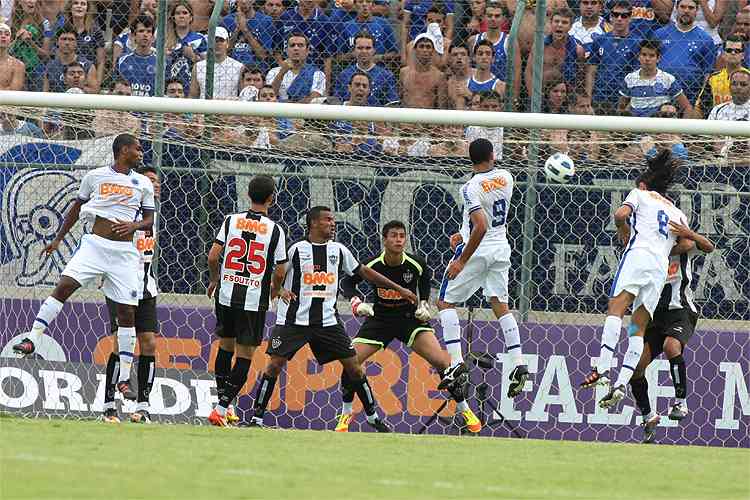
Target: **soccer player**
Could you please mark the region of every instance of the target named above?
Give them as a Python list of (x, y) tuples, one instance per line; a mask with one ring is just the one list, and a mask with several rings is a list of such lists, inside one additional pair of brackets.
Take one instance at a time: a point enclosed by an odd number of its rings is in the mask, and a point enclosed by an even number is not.
[(648, 393), (648, 384), (643, 374), (651, 361), (664, 352), (670, 363), (670, 373), (675, 390), (675, 401), (668, 416), (672, 420), (680, 421), (687, 416), (688, 410), (686, 402), (687, 388), (687, 379), (685, 361), (682, 354), (686, 345), (694, 332), (698, 317), (698, 313), (693, 300), (692, 287), (692, 260), (699, 252), (710, 253), (716, 248), (709, 239), (691, 230), (687, 226), (677, 222), (669, 221), (670, 230), (680, 238), (680, 243), (673, 248), (669, 263), (667, 279), (652, 320), (646, 328), (643, 352), (630, 382), (631, 389), (636, 403), (642, 414), (642, 425), (644, 429), (643, 443), (652, 443), (655, 437), (655, 429), (661, 417), (651, 409)]
[[(286, 272), (286, 242), (284, 229), (268, 217), (268, 208), (274, 204), (276, 187), (273, 178), (259, 174), (251, 179), (248, 188), (248, 195), (251, 202), (250, 209), (244, 213), (233, 214), (226, 217), (209, 252), (208, 258), (210, 278), (207, 294), (209, 298), (215, 295), (216, 333), (220, 340), (215, 363), (215, 375), (219, 400), (208, 419), (212, 425), (224, 427), (239, 420), (234, 413), (232, 403), (247, 380), (253, 354), (262, 341), (266, 315), (270, 300), (279, 289)], [(232, 367), (233, 354), (236, 359)]]
[(409, 303), (416, 304), (417, 300), (413, 292), (397, 284), (367, 266), (362, 266), (345, 246), (332, 240), (335, 230), (334, 214), (329, 207), (317, 206), (311, 208), (307, 216), (308, 236), (288, 249), (289, 265), (279, 296), (276, 325), (273, 329), (267, 352), (270, 357), (255, 393), (254, 416), (250, 424), (256, 426), (263, 426), (263, 417), (272, 394), (277, 378), (287, 362), (308, 342), (316, 359), (322, 365), (335, 360), (340, 361), (349, 379), (349, 386), (359, 397), (365, 409), (368, 423), (379, 432), (390, 432), (389, 428), (378, 417), (373, 393), (352, 343), (339, 320), (336, 306), (341, 271), (350, 276), (355, 274), (383, 289), (390, 289), (399, 294)]
[(509, 398), (520, 394), (529, 375), (528, 369), (523, 363), (519, 329), (515, 319), (508, 307), (508, 278), (511, 250), (507, 239), (506, 225), (512, 194), (514, 181), (510, 171), (495, 168), (493, 146), (487, 139), (479, 138), (469, 144), (469, 154), (473, 168), (473, 177), (462, 186), (460, 191), (464, 202), (461, 231), (451, 237), (451, 246), (456, 251), (444, 274), (440, 289), (438, 306), (445, 344), (451, 359), (451, 366), (445, 372), (439, 388), (445, 388), (459, 376), (468, 370), (463, 361), (459, 320), (455, 308), (458, 303), (466, 302), (480, 287), (488, 299), (503, 332), (506, 348), (514, 367), (510, 375)]
[(648, 167), (636, 181), (637, 188), (632, 190), (614, 216), (614, 220), (620, 241), (626, 246), (611, 288), (607, 314), (602, 335), (600, 355), (590, 374), (581, 382), (581, 387), (587, 388), (609, 383), (608, 373), (613, 355), (619, 338), (624, 314), (631, 305), (633, 310), (629, 334), (628, 348), (616, 381), (607, 394), (599, 402), (599, 407), (606, 408), (616, 405), (626, 395), (626, 388), (642, 354), (646, 327), (653, 316), (666, 280), (670, 254), (679, 236), (669, 230), (669, 221), (686, 224), (686, 216), (665, 196), (674, 176), (674, 162), (670, 150), (662, 150), (658, 155), (648, 160)]
[[(105, 296), (116, 304), (117, 334), (121, 375), (116, 389), (123, 394), (133, 396), (129, 376), (133, 360), (136, 334), (135, 311), (139, 301), (141, 258), (133, 242), (133, 235), (138, 231), (146, 231), (152, 227), (155, 207), (154, 186), (149, 178), (134, 171), (144, 158), (140, 142), (131, 134), (119, 134), (113, 142), (114, 166), (93, 169), (83, 177), (76, 200), (66, 214), (62, 225), (54, 239), (45, 249), (47, 256), (56, 251), (80, 216), (93, 222), (92, 234), (85, 234), (80, 241), (79, 247), (61, 274), (60, 279), (51, 296), (43, 302), (27, 337), (13, 347), (14, 352), (25, 356), (34, 353), (36, 344), (46, 329), (61, 311), (65, 301), (79, 288), (104, 277), (102, 289)], [(142, 220), (136, 220), (140, 211)]]
[[(353, 341), (359, 362), (363, 363), (380, 349), (385, 349), (392, 340), (397, 339), (427, 361), (442, 377), (450, 364), (448, 355), (441, 348), (429, 323), (431, 316), (428, 304), (432, 272), (423, 259), (404, 250), (407, 239), (406, 227), (402, 222), (394, 220), (385, 224), (382, 231), (384, 251), (369, 261), (367, 267), (371, 268), (401, 286), (419, 294), (419, 306), (412, 305), (395, 291), (379, 287), (375, 289), (374, 306), (363, 302), (356, 294), (355, 286), (361, 281), (359, 274), (342, 280), (342, 292), (347, 297), (351, 297), (352, 314), (367, 317)], [(481, 423), (471, 410), (465, 400), (464, 387), (469, 378), (467, 373), (446, 388), (457, 403), (457, 409), (463, 417), (470, 432), (475, 433), (481, 431)], [(343, 371), (341, 381), (343, 408), (336, 427), (336, 432), (347, 432), (352, 418), (352, 405), (355, 394), (347, 373)]]
[[(156, 240), (155, 229), (135, 231), (134, 240), (140, 256), (139, 284), (139, 301), (135, 311), (135, 332), (140, 352), (138, 360), (137, 377), (137, 395), (130, 390), (122, 394), (125, 399), (137, 400), (136, 410), (130, 417), (132, 423), (150, 423), (149, 398), (155, 374), (155, 354), (156, 342), (155, 338), (158, 327), (156, 312), (156, 299), (158, 288), (152, 265)], [(109, 423), (120, 423), (115, 403), (116, 381), (129, 380), (131, 374), (119, 373), (120, 361), (118, 353), (117, 334), (118, 327), (116, 310), (117, 304), (110, 299), (105, 297), (110, 319), (110, 330), (115, 339), (113, 350), (108, 359), (105, 374), (105, 387), (103, 421)], [(161, 185), (155, 168), (151, 166), (143, 166), (137, 170), (149, 179), (153, 186), (155, 199), (159, 199)]]

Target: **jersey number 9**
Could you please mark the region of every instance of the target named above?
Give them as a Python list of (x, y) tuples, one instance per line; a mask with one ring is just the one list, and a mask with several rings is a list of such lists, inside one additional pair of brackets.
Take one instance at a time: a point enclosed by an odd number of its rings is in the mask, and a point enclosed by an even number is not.
[(668, 215), (664, 210), (659, 210), (657, 214), (657, 218), (659, 225), (659, 230), (658, 228), (659, 233), (663, 235), (667, 239), (669, 236), (667, 228), (668, 227), (669, 219)]
[(493, 205), (493, 217), (491, 225), (494, 228), (504, 225), (506, 221), (507, 215), (507, 204), (505, 199), (500, 199), (495, 201)]

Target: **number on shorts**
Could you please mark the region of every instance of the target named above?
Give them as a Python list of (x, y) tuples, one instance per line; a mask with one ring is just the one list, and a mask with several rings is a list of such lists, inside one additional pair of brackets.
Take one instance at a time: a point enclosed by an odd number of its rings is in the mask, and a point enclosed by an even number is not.
[(493, 215), (492, 226), (493, 228), (501, 226), (505, 224), (507, 216), (507, 203), (505, 199), (498, 199), (493, 205)]
[(670, 237), (667, 230), (669, 219), (668, 215), (665, 211), (661, 210), (657, 214), (657, 218), (659, 225), (659, 233), (663, 235), (666, 238)]
[(249, 245), (243, 238), (234, 238), (228, 243), (229, 251), (226, 256), (224, 267), (229, 270), (241, 272), (245, 269), (251, 274), (261, 274), (265, 271), (266, 265), (266, 260), (263, 254), (265, 247), (264, 243), (256, 241), (251, 241)]

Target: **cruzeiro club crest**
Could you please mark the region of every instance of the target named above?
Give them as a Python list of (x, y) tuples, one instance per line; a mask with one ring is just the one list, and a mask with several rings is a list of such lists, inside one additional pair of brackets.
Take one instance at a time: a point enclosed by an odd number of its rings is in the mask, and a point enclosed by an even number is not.
[(405, 283), (410, 283), (414, 277), (414, 275), (411, 270), (409, 270), (407, 269), (403, 274), (403, 279)]

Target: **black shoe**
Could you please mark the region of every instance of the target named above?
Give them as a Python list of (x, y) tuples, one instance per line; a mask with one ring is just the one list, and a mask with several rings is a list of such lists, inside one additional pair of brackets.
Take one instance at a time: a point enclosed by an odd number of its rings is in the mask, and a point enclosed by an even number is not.
[(255, 417), (255, 416), (251, 418), (247, 424), (247, 427), (263, 428), (267, 428), (269, 426), (267, 426), (263, 423), (263, 419), (260, 417)]
[(688, 409), (686, 404), (680, 403), (675, 403), (672, 408), (668, 416), (669, 420), (679, 421), (683, 420), (688, 414)]
[(641, 425), (644, 431), (644, 435), (641, 443), (647, 444), (655, 443), (656, 432), (656, 428), (660, 421), (660, 416), (657, 414), (646, 420), (645, 418)]
[(446, 389), (450, 394), (453, 399), (457, 401), (462, 401), (468, 398), (469, 373), (461, 373)]
[(125, 381), (119, 382), (116, 385), (117, 391), (122, 395), (124, 399), (129, 400), (135, 401), (137, 399), (137, 395), (132, 389), (131, 384), (129, 380)]
[(627, 389), (624, 385), (620, 385), (613, 388), (599, 401), (599, 408), (608, 408), (616, 406), (625, 396), (627, 393)]
[(12, 347), (13, 352), (20, 355), (27, 356), (33, 354), (35, 350), (35, 346), (32, 340), (28, 338), (24, 338), (21, 342), (17, 344)]
[(385, 422), (379, 418), (376, 418), (372, 423), (368, 419), (368, 424), (373, 428), (379, 433), (388, 433), (392, 432)]
[(529, 377), (529, 373), (526, 365), (519, 365), (514, 368), (509, 377), (511, 383), (508, 390), (507, 396), (510, 398), (514, 398), (522, 392), (525, 384)]
[(469, 370), (465, 363), (462, 362), (457, 364), (453, 365), (446, 369), (442, 376), (441, 381), (438, 386), (438, 389), (442, 390), (447, 388), (457, 380), (461, 374), (468, 374)]

